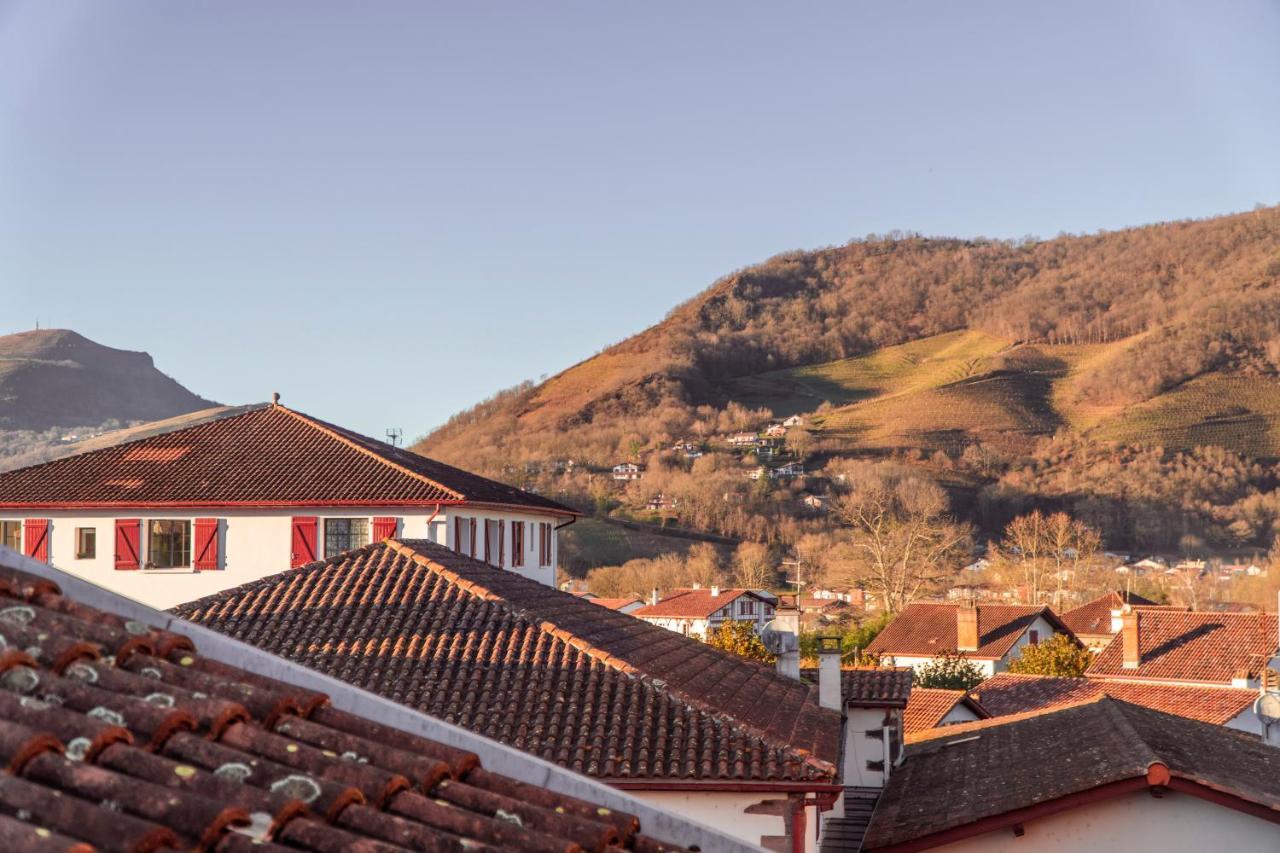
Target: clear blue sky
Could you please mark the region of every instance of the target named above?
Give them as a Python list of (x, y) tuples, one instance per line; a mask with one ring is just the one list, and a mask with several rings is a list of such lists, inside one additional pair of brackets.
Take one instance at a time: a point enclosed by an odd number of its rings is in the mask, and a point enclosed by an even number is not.
[(150, 351), (160, 367), (200, 394), (228, 402), (261, 401), (278, 389), (286, 403), (379, 437), (391, 425), (414, 437), (499, 388), (557, 371), (650, 324), (721, 275), (787, 249), (826, 245), (896, 228), (930, 234), (1044, 236), (1248, 209), (1280, 198), (1280, 2), (913, 3), (513, 3), (0, 0), (0, 334), (52, 322), (113, 346)]

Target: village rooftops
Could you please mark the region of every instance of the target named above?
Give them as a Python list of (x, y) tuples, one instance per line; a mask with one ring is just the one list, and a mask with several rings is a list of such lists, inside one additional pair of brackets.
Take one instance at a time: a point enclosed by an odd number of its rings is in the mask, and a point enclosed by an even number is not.
[(678, 589), (656, 603), (647, 605), (639, 610), (633, 611), (632, 615), (639, 618), (652, 617), (702, 619), (707, 618), (728, 604), (743, 596), (752, 596), (764, 602), (770, 601), (754, 590), (737, 588), (729, 589), (712, 587), (710, 588)]
[(1060, 618), (1077, 636), (1086, 635), (1096, 636), (1109, 635), (1115, 633), (1112, 629), (1112, 612), (1127, 604), (1131, 606), (1157, 606), (1155, 602), (1138, 595), (1113, 590), (1104, 595), (1063, 613)]
[(961, 706), (979, 720), (992, 716), (979, 702), (965, 691), (957, 689), (929, 688), (913, 687), (903, 717), (903, 730), (905, 736), (910, 736), (939, 726), (950, 713)]
[(776, 673), (774, 668), (739, 658), (678, 634), (426, 542), (388, 540), (297, 571), (272, 576), (175, 608), (184, 617), (394, 700), (587, 775), (623, 785), (630, 781), (674, 786), (790, 782), (822, 786), (836, 782), (841, 736), (840, 714), (819, 707), (814, 688)]
[(60, 509), (162, 507), (232, 507), (403, 506), (472, 505), (516, 508), (572, 517), (579, 513), (554, 501), (485, 478), (338, 427), (277, 404), (269, 404), (160, 433), (25, 468), (0, 473), (0, 509)]
[(1258, 737), (1103, 697), (1085, 703), (1043, 713), (957, 724), (927, 731), (906, 747), (902, 764), (892, 773), (865, 836), (864, 850), (920, 850), (1011, 828), (1017, 833), (1033, 820), (1130, 793), (1173, 791), (1280, 824), (1280, 775), (1276, 775), (1277, 748), (1263, 743)]
[[(890, 707), (905, 708), (912, 690), (913, 671), (909, 668), (881, 667), (843, 667), (840, 672), (842, 700), (846, 706), (869, 707)], [(816, 683), (819, 671), (815, 668), (804, 668), (801, 677)]]
[[(867, 648), (867, 653), (889, 657), (933, 657), (944, 651), (959, 650), (957, 624), (960, 605), (939, 603), (915, 603), (910, 605), (882, 630)], [(1048, 606), (1000, 605), (981, 604), (977, 608), (977, 649), (962, 650), (967, 657), (978, 659), (1001, 659), (1013, 649), (1019, 639), (1038, 618), (1043, 618), (1058, 630), (1071, 634)]]
[[(1277, 651), (1277, 619), (1275, 614), (1249, 613), (1187, 612), (1136, 608), (1125, 616), (1128, 623), (1097, 657), (1085, 674), (1090, 677), (1171, 681), (1230, 685), (1236, 681), (1247, 681), (1258, 678)], [(1137, 654), (1137, 660), (1127, 660), (1126, 639)], [(1125, 638), (1130, 630), (1135, 636)]]
[[(710, 850), (721, 844), (741, 850), (732, 840), (569, 772), (149, 608), (0, 548), (0, 630), (6, 641), (0, 667), (0, 849), (17, 851), (198, 849), (223, 851), (352, 850), (598, 850), (610, 844), (649, 851), (678, 849), (672, 838)], [(668, 840), (645, 837), (635, 814), (643, 814)]]
[(1250, 712), (1259, 691), (1240, 688), (1149, 683), (1005, 673), (998, 673), (969, 691), (993, 717), (999, 717), (1083, 702), (1104, 695), (1134, 704), (1212, 724), (1224, 725)]

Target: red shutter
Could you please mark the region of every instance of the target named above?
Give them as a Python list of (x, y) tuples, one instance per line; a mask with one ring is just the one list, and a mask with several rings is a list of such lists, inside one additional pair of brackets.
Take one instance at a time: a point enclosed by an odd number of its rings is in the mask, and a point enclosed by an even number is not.
[(396, 537), (398, 527), (398, 518), (394, 517), (375, 517), (373, 520), (373, 542), (379, 542)]
[(219, 556), (218, 543), (219, 522), (218, 518), (197, 518), (195, 522), (194, 535), (194, 566), (196, 570), (219, 570)]
[(497, 560), (495, 565), (499, 567), (503, 567), (505, 556), (505, 526), (500, 520), (495, 523), (498, 534), (498, 547)]
[(461, 531), (461, 518), (455, 516), (454, 521), (454, 550), (458, 553), (462, 553)]
[(511, 521), (512, 537), (512, 567), (522, 567), (524, 563), (524, 522), (520, 521)]
[(297, 568), (317, 559), (316, 544), (318, 536), (318, 517), (292, 517), (292, 536), (291, 567)]
[(24, 526), (23, 551), (27, 556), (43, 562), (49, 562), (48, 534), (49, 524), (49, 519), (25, 519)]
[(115, 523), (115, 570), (136, 570), (140, 568), (139, 547), (141, 523), (139, 519), (117, 519)]
[(469, 546), (468, 555), (474, 557), (476, 554), (477, 519), (471, 518), (468, 523)]
[(484, 561), (492, 564), (492, 541), (491, 532), (492, 526), (489, 520), (486, 519), (481, 522), (484, 526), (483, 539), (483, 555)]

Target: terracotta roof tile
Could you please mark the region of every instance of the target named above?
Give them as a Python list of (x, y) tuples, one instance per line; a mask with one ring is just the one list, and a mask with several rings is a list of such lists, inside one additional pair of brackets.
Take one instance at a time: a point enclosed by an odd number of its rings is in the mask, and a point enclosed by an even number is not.
[(744, 595), (755, 595), (752, 591), (745, 589), (719, 589), (715, 597), (707, 587), (698, 589), (678, 589), (656, 603), (645, 606), (633, 612), (633, 616), (646, 617), (705, 618)]
[(914, 687), (911, 692), (910, 697), (903, 715), (903, 726), (904, 734), (909, 735), (937, 727), (947, 715), (959, 704), (966, 704), (980, 719), (989, 716), (986, 710), (963, 690)]
[[(957, 612), (960, 605), (937, 603), (917, 603), (907, 606), (867, 647), (867, 653), (891, 657), (895, 655), (932, 657), (945, 650), (954, 651), (957, 645)], [(1046, 606), (984, 605), (978, 607), (979, 649), (964, 654), (972, 658), (1001, 658), (1011, 650), (1018, 639), (1037, 617), (1042, 616), (1064, 629), (1052, 610)]]
[(999, 673), (970, 691), (993, 716), (1003, 716), (1087, 701), (1102, 695), (1161, 711), (1212, 724), (1225, 724), (1251, 708), (1258, 692), (1250, 689), (1208, 686), (1204, 687), (1116, 680), (1068, 678)]
[(1138, 595), (1113, 590), (1080, 606), (1064, 612), (1061, 616), (1063, 622), (1077, 635), (1111, 635), (1111, 613), (1125, 604), (1150, 606), (1156, 603)]
[(598, 606), (613, 610), (619, 610), (629, 605), (641, 603), (640, 599), (633, 597), (607, 598), (597, 598), (584, 599)]
[(839, 753), (840, 715), (819, 707), (812, 687), (779, 675), (773, 668), (728, 655), (697, 641), (426, 542), (390, 540), (322, 563), (253, 582), (174, 609), (181, 616), (579, 772), (606, 779), (689, 779), (819, 781), (834, 779)]
[(1237, 676), (1256, 677), (1277, 650), (1277, 618), (1275, 614), (1258, 614), (1149, 610), (1140, 608), (1136, 612), (1139, 618), (1139, 650), (1141, 658), (1138, 668), (1125, 668), (1123, 658), (1123, 634), (1117, 634), (1085, 673), (1090, 677), (1158, 679), (1229, 684)]
[(575, 512), (555, 502), (351, 432), (276, 404), (34, 466), (0, 473), (0, 507), (82, 506), (93, 507), (266, 505), (271, 506), (417, 505), (452, 502), (510, 505), (561, 513)]
[(1132, 780), (1145, 787), (1152, 764), (1164, 765), (1170, 777), (1190, 783), (1186, 791), (1203, 791), (1206, 798), (1235, 797), (1276, 813), (1280, 811), (1280, 776), (1275, 775), (1276, 749), (1252, 735), (1103, 697), (1085, 703), (1018, 718), (1000, 718), (939, 728), (906, 746), (902, 765), (892, 774), (869, 825), (862, 849), (875, 850), (924, 839), (936, 833), (955, 829), (1110, 784)]
[(418, 850), (445, 851), (512, 849), (566, 853), (618, 844), (637, 850), (673, 849), (640, 835), (637, 818), (484, 770), (475, 755), (329, 707), (328, 697), (209, 659), (180, 637), (66, 600), (55, 586), (12, 569), (0, 568), (0, 635), (6, 650), (0, 660), (0, 803), (0, 850), (150, 850), (165, 847), (219, 850)]
[[(841, 672), (842, 699), (846, 704), (905, 707), (913, 687), (913, 670), (907, 667), (882, 667), (861, 666), (857, 667), (842, 667)], [(813, 684), (818, 682), (818, 668), (803, 668), (802, 677)]]

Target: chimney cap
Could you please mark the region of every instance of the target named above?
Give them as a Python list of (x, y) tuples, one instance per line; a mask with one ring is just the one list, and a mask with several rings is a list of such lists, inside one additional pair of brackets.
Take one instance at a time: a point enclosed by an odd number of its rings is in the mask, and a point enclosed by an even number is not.
[(840, 653), (842, 650), (842, 644), (841, 637), (834, 635), (818, 636), (818, 650), (820, 654)]
[(272, 405), (278, 405), (281, 397), (280, 393), (277, 391), (272, 393)]

